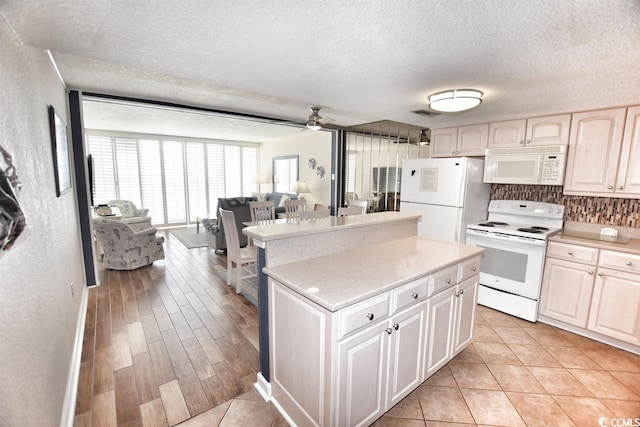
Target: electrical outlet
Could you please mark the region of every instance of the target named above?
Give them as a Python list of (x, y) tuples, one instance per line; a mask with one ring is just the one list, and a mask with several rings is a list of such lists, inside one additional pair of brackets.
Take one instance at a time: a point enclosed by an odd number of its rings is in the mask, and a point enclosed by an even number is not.
[(70, 285), (72, 298), (74, 298), (75, 297), (74, 284), (72, 281)]

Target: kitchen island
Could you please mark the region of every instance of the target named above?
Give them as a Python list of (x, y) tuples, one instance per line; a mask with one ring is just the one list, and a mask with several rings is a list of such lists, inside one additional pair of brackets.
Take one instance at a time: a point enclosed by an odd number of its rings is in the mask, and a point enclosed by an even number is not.
[(362, 248), (406, 237), (416, 236), (420, 215), (391, 212), (382, 212), (363, 215), (354, 215), (342, 217), (333, 217), (302, 221), (282, 219), (249, 224), (243, 231), (253, 242), (258, 249), (258, 292), (260, 371), (257, 376), (256, 388), (267, 401), (271, 396), (270, 380), (269, 349), (269, 294), (267, 276), (262, 272), (263, 268), (316, 258), (321, 256), (352, 249)]
[(271, 400), (292, 425), (310, 425), (335, 426), (369, 425), (465, 348), (472, 341), (480, 259), (483, 248), (421, 238), (413, 236), (325, 255), (309, 259), (265, 268), (264, 272), (269, 276), (269, 304), (271, 387)]

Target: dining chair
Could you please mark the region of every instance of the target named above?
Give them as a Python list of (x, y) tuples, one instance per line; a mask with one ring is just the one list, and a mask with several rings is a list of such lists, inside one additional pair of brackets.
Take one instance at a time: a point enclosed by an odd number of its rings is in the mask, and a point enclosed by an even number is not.
[(296, 200), (287, 200), (284, 202), (285, 206), (285, 211), (287, 218), (297, 218), (300, 212), (306, 210), (306, 200), (302, 199)]
[(258, 221), (273, 220), (275, 219), (275, 202), (272, 200), (268, 201), (261, 201), (263, 202), (254, 201), (250, 202), (251, 221), (254, 222)]
[(338, 216), (359, 215), (364, 214), (364, 208), (359, 206), (354, 206), (350, 207), (342, 207), (338, 208)]
[(322, 218), (326, 218), (330, 217), (330, 210), (331, 209), (327, 208), (322, 210), (306, 211), (300, 211), (299, 214), (299, 220), (315, 219)]
[(242, 280), (247, 278), (256, 277), (255, 273), (243, 276), (242, 271), (243, 265), (249, 267), (253, 264), (254, 268), (257, 268), (257, 254), (256, 247), (252, 245), (241, 248), (238, 235), (234, 213), (228, 210), (220, 209), (219, 211), (225, 230), (225, 238), (227, 249), (227, 284), (232, 285), (232, 277), (234, 270), (231, 265), (235, 264), (236, 293), (240, 294)]

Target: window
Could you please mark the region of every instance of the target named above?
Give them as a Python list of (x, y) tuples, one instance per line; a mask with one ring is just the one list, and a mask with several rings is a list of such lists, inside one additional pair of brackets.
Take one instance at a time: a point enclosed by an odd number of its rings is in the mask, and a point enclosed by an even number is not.
[(273, 174), (274, 192), (279, 192), (290, 193), (294, 185), (298, 180), (298, 155), (292, 156), (273, 157)]
[(173, 138), (168, 140), (87, 132), (88, 152), (92, 155), (94, 204), (101, 204), (113, 199), (130, 199), (140, 207), (148, 208), (154, 225), (178, 225), (195, 221), (196, 215), (215, 211), (218, 199), (222, 197), (249, 196), (258, 189), (252, 179), (257, 172), (258, 146), (254, 144), (224, 142), (184, 141)]

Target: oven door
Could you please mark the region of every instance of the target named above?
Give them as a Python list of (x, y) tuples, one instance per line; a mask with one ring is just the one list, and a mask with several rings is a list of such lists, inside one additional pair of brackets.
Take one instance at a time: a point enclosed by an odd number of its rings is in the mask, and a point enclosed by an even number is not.
[(504, 236), (480, 232), (473, 230), (467, 230), (466, 244), (485, 248), (480, 269), (480, 284), (485, 286), (532, 299), (538, 300), (540, 292), (546, 248), (546, 241), (542, 240), (520, 239), (514, 236)]

